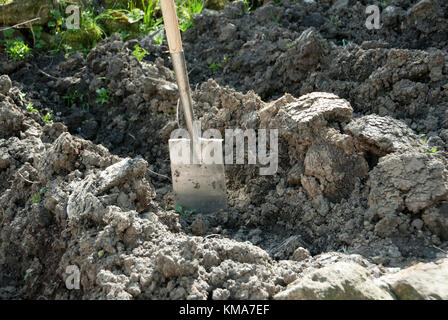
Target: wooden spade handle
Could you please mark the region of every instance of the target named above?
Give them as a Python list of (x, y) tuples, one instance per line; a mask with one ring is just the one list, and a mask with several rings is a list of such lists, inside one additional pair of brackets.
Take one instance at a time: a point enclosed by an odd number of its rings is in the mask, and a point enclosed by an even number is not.
[(163, 17), (170, 53), (177, 53), (183, 51), (182, 44), (177, 15), (174, 0), (161, 0), (161, 6)]

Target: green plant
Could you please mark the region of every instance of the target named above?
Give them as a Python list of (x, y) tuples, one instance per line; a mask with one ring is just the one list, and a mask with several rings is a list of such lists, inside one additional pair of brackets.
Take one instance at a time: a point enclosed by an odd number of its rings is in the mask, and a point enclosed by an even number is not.
[(223, 69), (225, 65), (229, 65), (230, 63), (230, 62), (226, 56), (223, 56), (223, 62), (214, 62), (209, 65), (209, 69), (211, 69), (213, 73), (216, 73), (217, 69)]
[(428, 154), (434, 153), (439, 151), (438, 150), (437, 148), (433, 148), (431, 149), (428, 145), (428, 137), (424, 134), (419, 134), (418, 137), (423, 138), (423, 142), (425, 145), (427, 149), (425, 153)]
[(193, 26), (193, 21), (194, 15), (200, 13), (204, 7), (205, 3), (205, 0), (184, 0), (179, 2), (178, 9), (179, 23), (179, 27), (183, 32)]
[(156, 20), (155, 16), (157, 1), (152, 0), (148, 1), (148, 5), (146, 5), (145, 0), (141, 0), (141, 5), (143, 9), (144, 16), (143, 17), (143, 30), (141, 31), (148, 32), (155, 29), (163, 21), (161, 17), (157, 19)]
[(24, 43), (22, 39), (17, 39), (13, 40), (8, 40), (6, 43), (6, 51), (8, 55), (8, 57), (15, 61), (19, 61), (24, 60), (32, 55), (32, 52), (30, 48)]
[(246, 12), (248, 12), (252, 10), (252, 5), (250, 1), (248, 0), (239, 0), (242, 1), (244, 4), (244, 8)]
[(53, 116), (53, 112), (51, 111), (47, 113), (42, 117), (44, 118), (42, 118), (45, 123), (51, 124), (53, 122), (52, 120)]
[(334, 26), (336, 30), (339, 28), (337, 21), (337, 20), (336, 16), (332, 15), (331, 17), (330, 15), (330, 24)]
[(70, 107), (75, 103), (76, 97), (75, 99), (75, 94), (74, 92), (72, 93), (68, 93), (68, 94), (63, 96), (62, 98), (66, 101), (66, 105), (68, 108), (72, 108)]
[(81, 106), (82, 108), (83, 109), (87, 111), (88, 112), (90, 112), (90, 104), (87, 102), (83, 102)]
[(64, 43), (64, 38), (66, 33), (63, 29), (64, 24), (65, 20), (61, 12), (65, 11), (66, 4), (63, 2), (59, 2), (59, 9), (54, 9), (50, 10), (50, 15), (49, 20), (47, 24), (47, 29), (51, 37), (48, 42), (49, 53), (55, 55), (60, 53), (63, 51), (71, 51), (71, 46)]
[(383, 8), (387, 7), (390, 1), (391, 0), (379, 0), (377, 4)]
[(130, 24), (138, 22), (144, 18), (145, 14), (143, 11), (137, 8), (136, 8), (129, 10), (126, 14), (128, 21)]
[(14, 33), (14, 29), (9, 29), (2, 31), (3, 39), (0, 39), (0, 46), (5, 46), (6, 48), (6, 44), (11, 40), (13, 40)]
[(26, 94), (20, 91), (19, 92), (19, 97), (22, 102), (25, 102)]
[(86, 10), (82, 11), (80, 19), (80, 28), (76, 30), (68, 30), (63, 32), (63, 40), (74, 49), (78, 49), (90, 50), (90, 48), (94, 47), (98, 41), (102, 39), (104, 32), (100, 25), (98, 24), (98, 20), (102, 17), (101, 15), (97, 16), (94, 15), (93, 10)]
[(26, 108), (28, 112), (34, 113), (38, 113), (38, 109), (34, 108), (34, 104), (33, 103), (29, 103), (31, 104), (28, 104)]
[(79, 93), (78, 90), (73, 90), (75, 91), (70, 92), (62, 97), (66, 102), (66, 104), (67, 108), (71, 108), (76, 102), (78, 102), (82, 104), (84, 103), (84, 94)]
[(31, 30), (33, 37), (34, 48), (40, 49), (44, 48), (46, 45), (45, 41), (41, 39), (43, 30), (42, 26), (32, 26)]
[(214, 62), (209, 65), (209, 69), (211, 69), (213, 73), (216, 73), (216, 70), (218, 66), (217, 63)]
[(33, 195), (31, 199), (31, 203), (35, 204), (40, 202), (41, 201), (41, 197), (40, 193), (37, 193)]
[(148, 53), (146, 49), (140, 47), (139, 45), (135, 45), (132, 54), (138, 61), (142, 61), (146, 54), (147, 55)]
[(96, 100), (94, 101), (98, 104), (103, 104), (108, 103), (110, 99), (109, 94), (109, 93), (106, 88), (101, 88), (96, 90), (97, 96)]
[(14, 33), (14, 29), (8, 29), (6, 30), (5, 30), (2, 32), (4, 37), (6, 38), (4, 39), (12, 39)]
[[(244, 8), (246, 12), (252, 11), (256, 9), (264, 4), (264, 1), (262, 0), (238, 0), (241, 1), (244, 3)], [(273, 2), (280, 2), (280, 0), (276, 0)], [(295, 2), (294, 0), (292, 1)]]
[(119, 28), (118, 33), (120, 33), (122, 37), (123, 42), (124, 41), (127, 40), (130, 36), (130, 34), (125, 30), (120, 30)]
[(50, 19), (47, 24), (47, 26), (51, 28), (55, 28), (56, 33), (57, 32), (61, 31), (61, 27), (63, 23), (63, 17), (60, 10), (55, 9), (51, 9), (50, 12)]
[(194, 210), (184, 210), (182, 206), (178, 205), (175, 208), (176, 212), (178, 212), (180, 216), (184, 217), (188, 217), (192, 215), (197, 212), (193, 209)]
[(158, 32), (153, 38), (156, 45), (161, 45), (165, 37), (163, 32)]

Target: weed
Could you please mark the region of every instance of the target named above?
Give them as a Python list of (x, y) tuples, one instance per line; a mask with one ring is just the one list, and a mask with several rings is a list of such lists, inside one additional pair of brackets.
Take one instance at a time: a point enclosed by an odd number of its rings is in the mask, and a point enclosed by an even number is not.
[(5, 30), (2, 32), (4, 37), (8, 40), (9, 38), (9, 40), (12, 39), (14, 32), (14, 30), (12, 29), (8, 29), (6, 30)]
[(419, 134), (418, 137), (423, 138), (423, 143), (426, 145), (427, 149), (425, 153), (428, 154), (434, 153), (438, 152), (438, 149), (437, 148), (433, 148), (431, 149), (428, 145), (428, 137), (423, 134)]
[(54, 121), (52, 121), (53, 116), (53, 112), (51, 111), (47, 113), (43, 116), (43, 121), (48, 124), (50, 124)]
[(153, 38), (154, 41), (156, 45), (161, 45), (165, 37), (163, 33), (164, 32), (158, 32)]
[(337, 31), (339, 27), (338, 25), (336, 16), (332, 16), (334, 15), (330, 16), (330, 24), (334, 26)]
[(66, 104), (67, 108), (71, 108), (76, 102), (83, 103), (84, 98), (84, 94), (79, 93), (78, 90), (73, 90), (75, 91), (70, 92), (66, 95), (62, 97), (66, 102)]
[[(156, 19), (155, 16), (156, 7), (157, 1), (154, 1), (150, 0), (147, 5), (146, 5), (144, 0), (141, 0), (141, 4), (143, 9), (144, 16), (143, 17), (143, 32), (148, 32), (156, 28), (156, 27), (163, 22), (162, 18)], [(132, 5), (132, 0), (131, 3)]]
[(248, 12), (252, 10), (252, 5), (250, 1), (248, 0), (241, 0), (244, 4), (244, 8), (246, 12)]
[(178, 9), (179, 23), (179, 27), (183, 32), (193, 26), (193, 21), (194, 15), (200, 13), (204, 7), (206, 1), (202, 0), (184, 0), (179, 4)]
[(132, 24), (138, 22), (143, 19), (145, 15), (143, 11), (139, 9), (136, 8), (131, 10), (126, 13), (126, 17), (129, 23)]
[(24, 60), (32, 55), (31, 49), (24, 43), (22, 39), (18, 38), (19, 39), (12, 40), (8, 40), (6, 43), (6, 51), (8, 55), (8, 57), (15, 61), (19, 61)]
[(214, 62), (209, 65), (209, 69), (211, 69), (213, 73), (216, 73), (217, 69), (223, 69), (225, 65), (229, 65), (230, 63), (230, 62), (226, 56), (223, 56), (223, 62)]
[(242, 1), (244, 4), (244, 8), (246, 12), (252, 11), (256, 9), (264, 4), (264, 1), (262, 0), (239, 0)]
[(63, 18), (60, 10), (53, 9), (51, 10), (50, 11), (50, 19), (48, 23), (47, 22), (47, 26), (51, 28), (55, 28), (56, 33), (57, 32), (61, 31), (61, 27), (63, 23)]
[(25, 102), (26, 94), (20, 91), (19, 92), (19, 97), (22, 102)]
[(75, 93), (78, 91), (74, 91), (76, 92), (70, 93), (68, 94), (63, 96), (62, 98), (66, 101), (66, 105), (68, 108), (72, 108), (71, 107), (75, 102), (76, 98), (75, 97)]
[(102, 258), (103, 257), (105, 252), (103, 251), (105, 250), (99, 250), (97, 254), (99, 258)]
[(118, 33), (120, 33), (122, 37), (123, 42), (124, 41), (127, 40), (130, 36), (129, 32), (128, 34), (126, 30), (120, 30), (119, 28)]
[(216, 63), (214, 62), (209, 65), (209, 69), (211, 69), (213, 73), (216, 73), (217, 68), (223, 66), (219, 63)]
[(390, 1), (391, 0), (380, 0), (377, 2), (378, 6), (381, 6), (383, 8), (387, 7)]
[(32, 103), (31, 103), (27, 105), (26, 110), (29, 112), (34, 113), (38, 113), (38, 109), (34, 108), (34, 104)]
[(33, 195), (31, 199), (31, 203), (34, 204), (39, 203), (41, 201), (41, 197), (40, 193), (37, 193)]
[(31, 30), (32, 32), (33, 38), (34, 48), (41, 49), (43, 49), (46, 45), (45, 41), (41, 39), (43, 30), (42, 26), (33, 26)]
[(197, 212), (193, 209), (194, 210), (184, 210), (182, 206), (178, 205), (175, 208), (176, 212), (178, 212), (180, 216), (184, 217), (188, 217), (192, 215)]
[(81, 107), (88, 112), (90, 112), (90, 104), (87, 102), (83, 102), (85, 103), (82, 103)]
[(54, 9), (50, 10), (50, 18), (47, 24), (47, 28), (49, 29), (49, 32), (52, 36), (49, 41), (49, 49), (50, 47), (49, 53), (55, 55), (60, 53), (61, 49), (65, 49), (63, 42), (65, 34), (62, 28), (64, 23), (64, 19), (61, 12), (65, 10), (65, 4), (61, 2), (59, 5), (60, 10)]
[(104, 32), (98, 23), (98, 19), (102, 16), (95, 16), (93, 11), (87, 10), (82, 12), (80, 22), (80, 28), (76, 30), (68, 30), (63, 33), (63, 40), (73, 48), (88, 50), (96, 45), (97, 42), (103, 38)]
[(135, 45), (132, 54), (138, 61), (142, 61), (144, 57), (148, 54), (147, 50), (144, 50), (146, 49), (140, 47), (139, 45)]
[(101, 88), (96, 90), (97, 96), (96, 100), (94, 101), (98, 104), (103, 104), (108, 103), (110, 99), (109, 94), (109, 93), (106, 88)]

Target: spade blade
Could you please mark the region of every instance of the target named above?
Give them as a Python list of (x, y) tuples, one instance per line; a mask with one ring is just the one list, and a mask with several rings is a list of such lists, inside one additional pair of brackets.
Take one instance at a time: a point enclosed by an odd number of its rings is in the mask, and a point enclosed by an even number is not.
[[(184, 209), (191, 210), (195, 210), (204, 213), (209, 213), (227, 209), (227, 200), (225, 176), (225, 168), (222, 159), (222, 139), (200, 139), (200, 158), (195, 165), (192, 160), (192, 153), (190, 149), (190, 139), (170, 139), (169, 142), (173, 189), (175, 197), (175, 203)], [(211, 161), (206, 159), (206, 153), (213, 149), (214, 157), (217, 163), (210, 163)], [(188, 155), (184, 154), (188, 151)]]

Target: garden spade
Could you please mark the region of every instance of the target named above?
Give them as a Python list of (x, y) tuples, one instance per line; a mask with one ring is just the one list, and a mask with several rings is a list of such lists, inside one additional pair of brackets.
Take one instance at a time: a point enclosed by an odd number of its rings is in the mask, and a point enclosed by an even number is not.
[(180, 101), (184, 114), (189, 137), (185, 138), (170, 138), (169, 145), (173, 188), (176, 206), (180, 206), (184, 210), (195, 210), (205, 213), (215, 212), (227, 208), (227, 202), (224, 164), (222, 154), (222, 139), (205, 139), (200, 137), (201, 133), (194, 124), (193, 103), (191, 96), (188, 76), (174, 0), (161, 0), (161, 5), (166, 34), (173, 65), (180, 96)]

